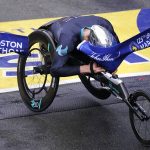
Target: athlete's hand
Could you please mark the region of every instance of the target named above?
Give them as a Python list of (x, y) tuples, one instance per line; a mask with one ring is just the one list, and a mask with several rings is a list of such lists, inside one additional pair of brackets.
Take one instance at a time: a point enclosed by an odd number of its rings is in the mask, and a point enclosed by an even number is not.
[[(91, 73), (90, 66), (90, 64), (86, 65), (84, 65), (80, 66), (80, 73), (82, 74)], [(104, 69), (96, 64), (97, 63), (93, 63), (93, 69), (94, 73), (97, 73), (105, 71), (105, 69)]]
[(95, 63), (93, 63), (93, 69), (94, 73), (104, 72), (105, 70), (105, 69), (99, 66)]

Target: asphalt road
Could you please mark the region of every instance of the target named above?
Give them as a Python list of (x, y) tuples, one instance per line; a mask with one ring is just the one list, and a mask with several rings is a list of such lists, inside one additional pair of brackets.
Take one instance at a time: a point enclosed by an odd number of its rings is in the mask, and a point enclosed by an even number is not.
[(0, 0), (0, 21), (20, 20), (29, 19), (41, 18), (56, 17), (64, 16), (89, 14), (105, 12), (119, 11), (126, 10), (144, 8), (149, 8), (150, 6), (150, 1), (148, 0), (62, 0), (60, 1), (54, 0), (9, 0), (11, 1), (5, 0)]

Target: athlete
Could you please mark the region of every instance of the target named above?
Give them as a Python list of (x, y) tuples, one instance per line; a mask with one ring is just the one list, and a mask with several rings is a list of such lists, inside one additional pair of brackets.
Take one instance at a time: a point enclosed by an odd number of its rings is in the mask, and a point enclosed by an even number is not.
[(104, 69), (96, 64), (97, 63), (93, 63), (91, 68), (90, 64), (77, 66), (68, 65), (68, 63), (69, 57), (72, 52), (77, 50), (77, 47), (82, 41), (87, 40), (91, 42), (92, 44), (97, 45), (102, 47), (106, 47), (113, 46), (113, 43), (117, 43), (120, 41), (119, 40), (110, 22), (107, 20), (101, 17), (95, 16), (91, 15), (93, 16), (87, 16), (67, 17), (63, 18), (50, 22), (45, 25), (44, 25), (40, 28), (45, 28), (50, 31), (53, 35), (54, 39), (57, 43), (57, 47), (54, 56), (50, 72), (52, 76), (69, 76), (82, 74), (97, 73), (104, 71)]

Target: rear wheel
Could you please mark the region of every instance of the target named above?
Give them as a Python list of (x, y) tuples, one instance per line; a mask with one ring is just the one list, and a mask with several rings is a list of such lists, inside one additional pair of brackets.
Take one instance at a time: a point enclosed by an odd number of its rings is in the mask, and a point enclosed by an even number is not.
[(52, 39), (48, 33), (47, 35), (47, 32), (43, 30), (39, 30), (35, 31), (29, 35), (29, 43), (30, 47), (29, 54), (26, 56), (20, 56), (19, 58), (17, 70), (17, 76), (19, 91), (22, 98), (27, 107), (31, 110), (37, 112), (44, 111), (52, 102), (56, 94), (58, 88), (59, 82), (59, 78), (53, 77), (49, 73), (53, 55), (53, 53), (55, 49), (55, 44), (54, 44)]
[(146, 146), (150, 146), (150, 97), (145, 92), (141, 91), (135, 91), (137, 92), (133, 93), (133, 96), (131, 100), (131, 104), (136, 112), (137, 112), (137, 115), (138, 113), (140, 117), (141, 115), (142, 120), (136, 116), (134, 112), (130, 109), (129, 114), (131, 125), (135, 135), (140, 142)]

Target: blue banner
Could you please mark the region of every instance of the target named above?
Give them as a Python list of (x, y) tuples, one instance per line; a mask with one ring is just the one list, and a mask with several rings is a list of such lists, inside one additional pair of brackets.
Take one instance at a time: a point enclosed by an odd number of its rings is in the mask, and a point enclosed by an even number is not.
[(27, 54), (28, 52), (29, 46), (29, 42), (28, 37), (24, 36), (18, 35), (7, 33), (0, 33), (0, 53), (2, 54), (6, 54), (12, 52), (18, 53), (21, 54)]
[(108, 71), (111, 73), (115, 71), (121, 63), (127, 56), (135, 51), (141, 50), (146, 48), (150, 47), (150, 28), (146, 30), (127, 40), (112, 47), (107, 48), (103, 48), (99, 46), (95, 46), (93, 45), (88, 41), (84, 41), (80, 44), (78, 45), (77, 49), (81, 51), (87, 55), (94, 60)]

